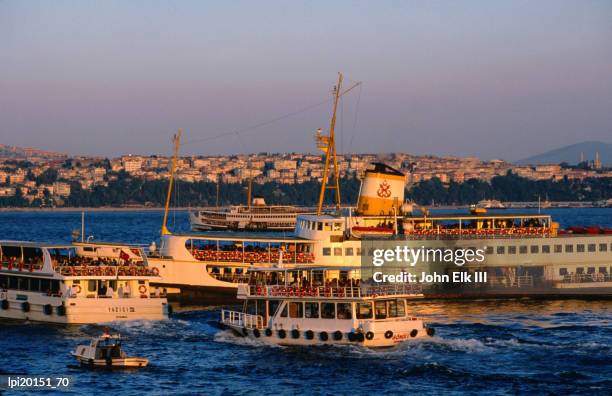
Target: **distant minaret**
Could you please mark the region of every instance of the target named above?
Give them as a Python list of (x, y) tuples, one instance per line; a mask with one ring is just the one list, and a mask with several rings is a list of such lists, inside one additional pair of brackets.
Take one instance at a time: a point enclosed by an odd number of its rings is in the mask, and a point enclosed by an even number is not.
[(600, 160), (599, 158), (599, 154), (600, 153), (596, 152), (595, 161), (594, 159), (593, 168), (596, 169), (601, 169), (602, 165)]
[(583, 163), (584, 161), (584, 152), (581, 151), (580, 156), (580, 162), (578, 163)]

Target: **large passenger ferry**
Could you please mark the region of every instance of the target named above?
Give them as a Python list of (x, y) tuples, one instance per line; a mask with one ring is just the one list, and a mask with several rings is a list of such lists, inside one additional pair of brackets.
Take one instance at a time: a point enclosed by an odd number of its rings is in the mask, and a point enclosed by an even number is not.
[[(467, 249), (481, 249), (486, 253), (483, 261), (462, 265), (433, 261), (419, 263), (433, 270), (446, 274), (457, 272), (485, 272), (489, 281), (484, 283), (423, 284), (425, 296), (445, 297), (518, 296), (530, 295), (551, 296), (612, 296), (612, 230), (595, 227), (570, 227), (564, 230), (548, 214), (532, 213), (489, 213), (482, 207), (465, 213), (431, 214), (426, 208), (416, 209), (404, 201), (406, 177), (403, 173), (383, 163), (373, 163), (364, 173), (356, 207), (340, 212), (340, 194), (334, 138), (335, 115), (339, 98), (345, 91), (341, 91), (342, 75), (335, 91), (334, 111), (328, 137), (317, 134), (319, 146), (325, 154), (325, 166), (317, 214), (298, 215), (293, 235), (273, 237), (250, 234), (172, 234), (165, 226), (172, 185), (170, 183), (160, 247), (152, 251), (149, 259), (160, 271), (159, 284), (175, 287), (183, 291), (193, 291), (205, 300), (220, 294), (221, 301), (233, 295), (239, 284), (245, 283), (245, 273), (249, 268), (260, 267), (313, 265), (323, 267), (354, 267), (371, 262), (373, 250), (384, 240), (414, 248)], [(335, 189), (336, 213), (323, 214), (324, 193), (327, 189)], [(330, 167), (334, 169), (334, 182), (327, 186)], [(177, 140), (171, 178), (173, 174), (179, 145)]]
[[(162, 295), (151, 291), (149, 283), (151, 279), (156, 279), (157, 270), (147, 266), (146, 257), (141, 253), (136, 254), (137, 249), (126, 246), (114, 246), (119, 252), (116, 259), (92, 255), (80, 255), (74, 245), (60, 245), (10, 241), (0, 241), (0, 318), (66, 324), (85, 324), (132, 320), (161, 320), (167, 317), (168, 307), (166, 298)], [(96, 247), (83, 244), (78, 248), (92, 254)]]
[[(243, 311), (221, 310), (221, 324), (231, 329), (238, 335), (278, 345), (313, 345), (354, 344), (369, 347), (388, 347), (411, 339), (434, 336), (434, 329), (426, 326), (423, 321), (409, 312), (409, 301), (423, 296), (415, 285), (368, 285), (360, 283), (359, 268), (323, 268), (318, 266), (295, 269), (250, 269), (248, 284), (241, 284), (238, 289), (238, 298), (244, 302)], [(343, 278), (341, 272), (347, 273)]]

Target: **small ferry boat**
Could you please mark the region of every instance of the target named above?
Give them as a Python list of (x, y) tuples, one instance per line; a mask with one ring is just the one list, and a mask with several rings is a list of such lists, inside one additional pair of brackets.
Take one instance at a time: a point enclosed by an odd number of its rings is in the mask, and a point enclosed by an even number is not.
[(92, 339), (88, 345), (81, 345), (77, 347), (75, 351), (70, 354), (82, 365), (93, 368), (140, 368), (145, 367), (150, 363), (148, 359), (140, 357), (128, 357), (122, 349), (122, 340), (120, 335), (111, 335), (106, 333), (101, 336)]
[(282, 231), (293, 230), (295, 226), (297, 216), (301, 214), (312, 214), (316, 212), (312, 209), (303, 207), (284, 205), (267, 205), (263, 197), (255, 197), (250, 205), (233, 205), (228, 207), (214, 208), (204, 208), (189, 213), (190, 222), (192, 230), (196, 231), (215, 230), (238, 230), (261, 231)]
[[(39, 243), (11, 241), (0, 241), (0, 318), (67, 324), (86, 324), (132, 320), (161, 320), (167, 317), (169, 306), (165, 296), (150, 290), (149, 282), (159, 277), (156, 268), (149, 267), (144, 254), (139, 248), (123, 245), (105, 246), (119, 252), (117, 258), (80, 255), (75, 245), (58, 245)], [(95, 245), (80, 244), (79, 250), (94, 252)]]
[[(354, 276), (360, 272), (358, 268), (334, 268), (309, 267), (297, 269), (267, 268), (249, 270), (250, 278), (248, 284), (241, 284), (238, 288), (238, 299), (245, 301), (242, 312), (222, 309), (220, 323), (238, 335), (272, 344), (285, 345), (342, 345), (351, 344), (374, 348), (379, 347), (389, 347), (405, 341), (434, 335), (434, 329), (425, 325), (422, 320), (410, 314), (408, 301), (423, 297), (418, 285), (405, 284), (372, 286), (363, 284)], [(350, 276), (343, 278), (337, 278), (342, 271)]]

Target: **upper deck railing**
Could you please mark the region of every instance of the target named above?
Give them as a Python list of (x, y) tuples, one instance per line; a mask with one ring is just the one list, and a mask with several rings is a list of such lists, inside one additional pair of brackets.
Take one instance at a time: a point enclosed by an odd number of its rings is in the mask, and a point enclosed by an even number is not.
[(155, 267), (149, 267), (134, 265), (125, 266), (119, 265), (62, 265), (53, 267), (56, 272), (64, 276), (123, 276), (148, 277), (159, 276), (159, 270)]
[[(194, 258), (199, 261), (220, 262), (256, 263), (278, 263), (281, 259), (281, 253), (278, 251), (254, 251), (232, 250), (200, 249), (193, 249), (191, 252)], [(313, 253), (303, 252), (296, 253), (291, 251), (282, 253), (282, 263), (288, 263), (307, 264), (314, 263), (315, 257)]]
[(243, 328), (254, 328), (263, 329), (264, 325), (263, 326), (264, 321), (262, 316), (258, 315), (246, 314), (246, 313), (228, 310), (221, 310), (221, 322), (227, 325), (231, 325)]
[(246, 297), (269, 297), (300, 298), (309, 297), (314, 298), (337, 299), (373, 297), (397, 296), (401, 295), (422, 296), (422, 287), (418, 284), (414, 284), (400, 283), (402, 284), (373, 286), (365, 285), (355, 287), (328, 287), (324, 286), (310, 287), (284, 286), (260, 286), (248, 285), (246, 288)]

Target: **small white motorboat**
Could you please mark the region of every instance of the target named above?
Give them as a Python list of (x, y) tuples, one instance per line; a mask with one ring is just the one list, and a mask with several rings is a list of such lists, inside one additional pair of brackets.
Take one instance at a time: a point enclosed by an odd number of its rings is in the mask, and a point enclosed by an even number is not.
[(133, 368), (146, 367), (149, 363), (148, 359), (139, 357), (128, 357), (121, 348), (121, 338), (119, 334), (111, 335), (105, 332), (103, 335), (92, 339), (89, 345), (81, 345), (77, 347), (75, 351), (71, 353), (82, 366), (92, 367), (121, 368)]

